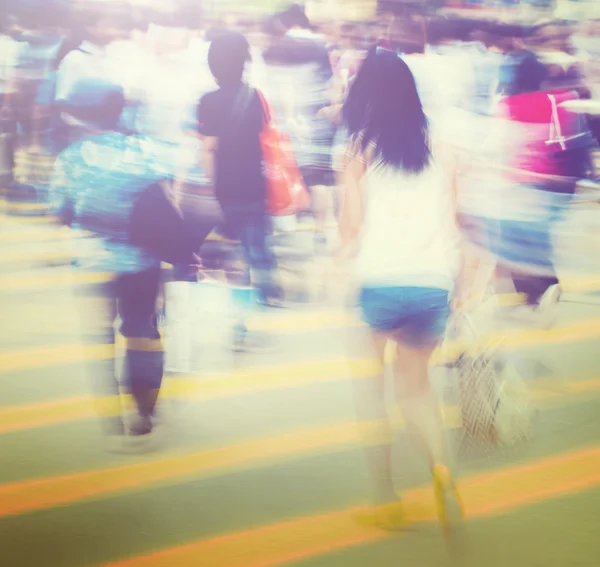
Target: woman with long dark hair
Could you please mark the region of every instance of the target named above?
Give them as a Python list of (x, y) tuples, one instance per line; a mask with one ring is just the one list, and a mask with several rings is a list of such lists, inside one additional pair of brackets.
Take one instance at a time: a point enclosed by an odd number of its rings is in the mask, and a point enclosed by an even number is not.
[(396, 356), (394, 370), (398, 400), (409, 431), (426, 451), (433, 478), (440, 520), (445, 527), (451, 524), (450, 504), (460, 504), (450, 470), (443, 424), (435, 395), (430, 384), (428, 368), (430, 359), (444, 333), (450, 312), (450, 302), (460, 262), (459, 239), (455, 221), (450, 179), (439, 162), (435, 141), (430, 139), (428, 124), (412, 74), (406, 63), (394, 53), (375, 47), (368, 55), (351, 88), (343, 110), (344, 121), (350, 135), (343, 172), (344, 194), (340, 223), (340, 253), (344, 258), (354, 254), (354, 266), (360, 289), (360, 303), (363, 319), (370, 328), (369, 347), (374, 346), (378, 361), (377, 377), (357, 381), (357, 411), (375, 487), (376, 505), (359, 516), (367, 524), (390, 529), (400, 527), (405, 521), (392, 479), (391, 460), (392, 432), (385, 408), (383, 362), (388, 341), (395, 342)]

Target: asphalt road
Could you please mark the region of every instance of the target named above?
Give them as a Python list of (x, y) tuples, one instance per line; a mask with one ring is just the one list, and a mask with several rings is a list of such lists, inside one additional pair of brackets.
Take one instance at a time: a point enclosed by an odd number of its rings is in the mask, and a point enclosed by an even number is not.
[[(551, 329), (509, 324), (498, 329), (526, 377), (539, 413), (534, 438), (526, 447), (456, 460), (468, 516), (466, 531), (446, 541), (436, 523), (426, 467), (399, 426), (394, 457), (398, 487), (404, 494), (409, 526), (394, 536), (355, 525), (351, 513), (369, 500), (369, 479), (355, 425), (351, 376), (368, 379), (369, 365), (358, 345), (362, 330), (352, 313), (321, 307), (257, 314), (252, 325), (272, 336), (272, 352), (232, 356), (223, 341), (228, 322), (215, 291), (198, 294), (199, 307), (193, 313), (188, 371), (168, 376), (163, 404), (164, 426), (155, 451), (141, 455), (118, 455), (105, 452), (90, 394), (90, 377), (100, 371), (103, 353), (81, 347), (78, 329), (80, 306), (74, 302), (73, 285), (82, 278), (67, 267), (46, 267), (48, 257), (68, 254), (54, 232), (41, 224), (0, 217), (0, 300), (4, 323), (0, 328), (0, 565), (24, 567), (141, 567), (394, 566), (597, 566), (599, 553), (600, 457), (600, 307), (596, 293), (600, 286), (594, 251), (598, 250), (581, 220), (572, 223), (560, 267), (571, 286), (557, 307), (557, 320)], [(451, 372), (434, 370), (435, 383), (444, 397), (449, 438), (456, 447), (461, 431), (450, 393)]]

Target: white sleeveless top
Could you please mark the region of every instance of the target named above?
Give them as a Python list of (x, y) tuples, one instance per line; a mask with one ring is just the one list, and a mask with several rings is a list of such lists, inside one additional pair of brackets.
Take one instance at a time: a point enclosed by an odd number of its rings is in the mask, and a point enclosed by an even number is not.
[(460, 241), (451, 194), (451, 184), (444, 171), (432, 160), (431, 165), (421, 173), (415, 174), (380, 164), (370, 165), (362, 181), (366, 206), (358, 256), (355, 265), (357, 276), (363, 286), (375, 287), (398, 286), (439, 288), (451, 291), (458, 273), (460, 258)]

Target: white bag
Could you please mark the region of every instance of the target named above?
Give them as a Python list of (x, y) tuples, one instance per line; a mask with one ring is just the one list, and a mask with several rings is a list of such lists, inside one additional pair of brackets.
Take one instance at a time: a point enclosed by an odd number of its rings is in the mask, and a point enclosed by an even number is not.
[(207, 282), (169, 282), (165, 286), (165, 369), (169, 372), (189, 374), (201, 374), (230, 373), (232, 366), (231, 350), (234, 315), (230, 289), (226, 284), (212, 280)]
[(463, 341), (464, 349), (449, 366), (454, 369), (457, 389), (457, 397), (462, 420), (462, 435), (458, 452), (463, 454), (472, 451), (490, 451), (501, 448), (511, 448), (528, 440), (532, 436), (534, 410), (529, 391), (524, 379), (507, 360), (502, 351), (503, 338), (487, 338), (481, 333), (472, 316), (461, 314), (455, 322), (452, 332), (454, 339), (459, 335)]

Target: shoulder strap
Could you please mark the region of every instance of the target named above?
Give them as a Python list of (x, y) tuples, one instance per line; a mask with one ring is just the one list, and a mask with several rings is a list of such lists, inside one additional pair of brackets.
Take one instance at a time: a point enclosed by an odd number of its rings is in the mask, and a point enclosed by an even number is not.
[(266, 98), (263, 93), (259, 89), (255, 89), (261, 103), (262, 108), (263, 112), (263, 126), (266, 126), (271, 123), (272, 119), (272, 114), (270, 106)]
[(550, 137), (549, 141), (554, 142), (558, 141), (560, 144), (562, 149), (565, 149), (564, 138), (562, 132), (560, 121), (558, 114), (558, 110), (555, 96), (551, 94), (546, 95), (550, 101), (552, 109), (552, 118), (550, 126)]
[(231, 117), (231, 122), (236, 123), (242, 119), (246, 112), (254, 95), (255, 89), (245, 84), (243, 84), (235, 97)]

